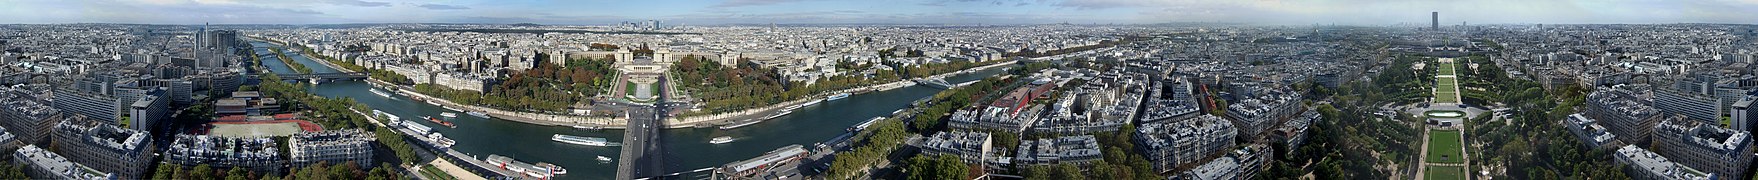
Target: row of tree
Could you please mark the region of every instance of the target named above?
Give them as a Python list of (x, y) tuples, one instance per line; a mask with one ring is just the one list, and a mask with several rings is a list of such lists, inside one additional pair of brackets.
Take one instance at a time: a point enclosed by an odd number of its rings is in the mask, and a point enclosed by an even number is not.
[(214, 168), (207, 164), (203, 164), (191, 167), (173, 164), (159, 164), (152, 175), (152, 179), (218, 180), (253, 180), (257, 179), (266, 180), (293, 179), (308, 180), (347, 179), (386, 180), (401, 180), (410, 178), (401, 175), (394, 166), (384, 163), (370, 169), (362, 169), (353, 161), (330, 166), (327, 162), (320, 162), (304, 167), (296, 167), (283, 174), (276, 174), (251, 171), (240, 167), (234, 167), (227, 169)]
[(327, 129), (350, 129), (357, 128), (376, 133), (378, 143), (388, 148), (403, 162), (416, 162), (415, 145), (405, 141), (401, 133), (376, 126), (366, 117), (355, 111), (370, 111), (371, 108), (350, 98), (327, 98), (309, 93), (305, 90), (306, 84), (302, 83), (289, 83), (272, 74), (263, 74), (263, 80), (256, 88), (266, 97), (278, 98), (285, 108), (302, 110), (304, 117), (319, 117), (309, 120), (324, 126)]
[[(356, 64), (353, 59), (343, 60), (321, 54), (311, 53), (314, 52), (311, 48), (301, 45), (296, 47), (301, 49), (306, 56), (321, 59), (349, 70), (356, 72), (365, 72), (369, 74), (371, 79), (376, 79), (390, 83), (402, 85), (409, 85), (415, 82), (406, 76), (389, 70), (373, 68), (370, 68)], [(349, 46), (351, 51), (355, 50), (364, 51), (356, 48), (370, 48), (363, 46)]]
[(1503, 69), (1482, 56), (1465, 57), (1468, 62), (1481, 64), (1478, 69), (1462, 69), (1461, 76), (1467, 82), (1474, 82), (1487, 92), (1505, 92), (1501, 93), (1483, 93), (1466, 97), (1467, 102), (1495, 103), (1512, 109), (1512, 118), (1492, 122), (1493, 116), (1479, 116), (1464, 124), (1467, 140), (1478, 145), (1470, 146), (1472, 162), (1472, 169), (1481, 169), (1487, 165), (1505, 165), (1505, 172), (1493, 178), (1534, 179), (1630, 179), (1621, 166), (1614, 164), (1611, 150), (1585, 146), (1568, 133), (1566, 127), (1558, 123), (1568, 115), (1579, 112), (1578, 107), (1584, 103), (1588, 89), (1574, 84), (1561, 84), (1547, 90), (1536, 82), (1508, 76)]
[[(1014, 168), (1020, 174), (1027, 179), (1135, 179), (1139, 180), (1160, 179), (1166, 179), (1156, 172), (1149, 161), (1140, 153), (1136, 151), (1134, 142), (1131, 138), (1136, 132), (1135, 125), (1126, 125), (1115, 131), (1090, 133), (1101, 146), (1103, 159), (1085, 166), (1066, 163), (1047, 165), (1040, 165), (1018, 166)], [(1026, 138), (1052, 138), (1066, 136), (1059, 134), (1031, 134)], [(1068, 167), (1075, 167), (1073, 171), (1069, 171)]]
[(930, 133), (940, 131), (945, 128), (944, 120), (950, 115), (958, 110), (971, 106), (973, 104), (981, 104), (983, 100), (993, 92), (1007, 92), (1003, 89), (1014, 82), (1016, 78), (1006, 78), (1006, 79), (991, 77), (979, 81), (969, 85), (938, 93), (926, 104), (928, 108), (924, 109), (913, 118), (911, 123), (914, 131)]
[(535, 68), (523, 71), (512, 72), (507, 79), (489, 88), (486, 93), (477, 91), (452, 89), (431, 84), (417, 84), (414, 89), (420, 93), (445, 99), (456, 103), (477, 105), (516, 111), (561, 112), (581, 101), (589, 101), (591, 96), (601, 93), (616, 80), (611, 75), (616, 72), (608, 60), (596, 60), (588, 58), (565, 61), (565, 67), (547, 63), (541, 63)]
[(860, 175), (867, 174), (871, 169), (878, 168), (879, 162), (885, 161), (910, 136), (900, 119), (885, 119), (874, 123), (870, 128), (864, 130), (851, 140), (852, 150), (835, 153), (835, 157), (825, 175), (828, 179), (855, 179)]
[[(894, 151), (908, 138), (913, 134), (903, 119), (887, 118), (877, 122), (861, 132), (851, 139), (851, 146), (853, 150), (836, 153), (830, 167), (826, 172), (827, 179), (852, 179), (864, 174), (868, 174), (872, 169), (879, 168), (880, 162), (886, 162), (895, 157), (899, 159), (910, 156)], [(981, 86), (991, 86), (1001, 80), (994, 78), (989, 78), (969, 86), (960, 87), (938, 93), (933, 99), (918, 105), (910, 111), (918, 114), (926, 110), (928, 104), (949, 104), (945, 100), (956, 99), (951, 97), (964, 97), (989, 89)], [(915, 167), (919, 169), (957, 168), (956, 166), (933, 163), (937, 165)], [(962, 177), (958, 176), (924, 175), (918, 178), (947, 179), (942, 177)], [(925, 123), (911, 120), (911, 124)], [(927, 164), (915, 163), (920, 166)], [(941, 161), (937, 157), (933, 160)]]
[(846, 63), (837, 65), (845, 72), (857, 72), (820, 78), (810, 83), (793, 83), (776, 69), (763, 67), (746, 59), (741, 59), (731, 67), (723, 66), (706, 58), (687, 56), (669, 71), (677, 81), (677, 86), (706, 103), (705, 113), (717, 113), (730, 112), (771, 105), (795, 99), (805, 98), (827, 92), (894, 82), (914, 77), (923, 77), (959, 71), (1000, 62), (994, 61), (975, 63), (968, 61), (954, 61), (947, 63), (910, 65), (906, 67), (901, 64), (885, 64), (891, 67), (904, 67), (892, 70), (876, 69), (867, 74), (861, 68), (872, 68), (873, 64), (861, 65)]
[(296, 62), (292, 59), (285, 55), (281, 49), (275, 48), (268, 48), (274, 53), (275, 53), (280, 61), (291, 69), (298, 73), (303, 74), (308, 74), (312, 72), (310, 68), (301, 63)]

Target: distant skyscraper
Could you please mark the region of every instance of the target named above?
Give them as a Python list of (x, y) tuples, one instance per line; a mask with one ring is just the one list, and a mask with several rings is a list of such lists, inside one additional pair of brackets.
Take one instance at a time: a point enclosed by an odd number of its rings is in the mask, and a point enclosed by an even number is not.
[(1439, 30), (1438, 25), (1438, 12), (1431, 12), (1431, 30)]

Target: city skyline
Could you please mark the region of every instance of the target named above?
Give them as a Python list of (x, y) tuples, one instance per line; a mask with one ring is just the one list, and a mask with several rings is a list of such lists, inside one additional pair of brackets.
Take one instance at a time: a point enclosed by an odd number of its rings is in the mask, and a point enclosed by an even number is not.
[(1431, 1), (1338, 0), (1305, 2), (1283, 1), (1155, 0), (918, 0), (894, 1), (804, 0), (727, 0), (705, 1), (666, 0), (646, 1), (495, 1), (461, 0), (444, 1), (332, 0), (290, 2), (251, 0), (78, 0), (72, 1), (8, 0), (0, 15), (11, 17), (31, 17), (1, 20), (5, 24), (106, 23), (176, 24), (328, 24), (351, 23), (519, 23), (599, 25), (628, 21), (659, 20), (669, 25), (778, 24), (1027, 24), (1060, 23), (1143, 24), (1177, 22), (1214, 22), (1260, 24), (1285, 24), (1403, 25), (1420, 26), (1429, 22), (1423, 13), (1440, 12), (1440, 24), (1506, 24), (1546, 24), (1751, 23), (1758, 19), (1741, 13), (1758, 10), (1758, 0), (1717, 0), (1671, 1), (1635, 0), (1598, 1), (1570, 0), (1534, 2), (1501, 0)]

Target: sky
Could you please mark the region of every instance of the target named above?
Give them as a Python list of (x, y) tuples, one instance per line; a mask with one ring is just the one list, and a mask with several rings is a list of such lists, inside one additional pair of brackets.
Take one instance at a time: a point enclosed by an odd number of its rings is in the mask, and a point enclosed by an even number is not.
[(657, 20), (667, 25), (777, 24), (844, 24), (867, 23), (898, 24), (1030, 24), (1051, 23), (1142, 24), (1180, 22), (1214, 22), (1283, 25), (1337, 24), (1346, 25), (1428, 25), (1430, 12), (1439, 12), (1441, 24), (1493, 24), (1714, 23), (1758, 24), (1758, 0), (442, 0), (420, 1), (392, 0), (0, 0), (0, 23), (49, 23), (252, 24), (417, 23), (525, 23), (598, 25), (629, 21)]

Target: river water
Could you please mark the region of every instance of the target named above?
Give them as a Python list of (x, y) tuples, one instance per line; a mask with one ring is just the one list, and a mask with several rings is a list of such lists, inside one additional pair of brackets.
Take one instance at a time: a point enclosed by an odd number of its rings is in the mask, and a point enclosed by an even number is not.
[[(799, 109), (795, 113), (759, 123), (729, 130), (721, 130), (714, 127), (675, 129), (665, 130), (665, 172), (679, 172), (718, 166), (735, 161), (749, 159), (780, 147), (796, 144), (810, 146), (845, 133), (847, 128), (874, 117), (888, 115), (897, 110), (906, 107), (914, 101), (938, 93), (941, 89), (922, 86), (912, 86), (892, 90), (866, 93)], [(448, 118), (457, 128), (448, 128), (425, 121), (412, 121), (425, 124), (457, 142), (452, 148), (482, 158), (494, 153), (527, 162), (549, 162), (568, 169), (571, 174), (559, 176), (555, 179), (614, 179), (617, 164), (597, 161), (596, 156), (618, 157), (621, 147), (600, 147), (576, 145), (551, 141), (550, 137), (555, 134), (606, 138), (611, 141), (622, 141), (622, 130), (585, 130), (566, 127), (535, 125), (510, 121), (485, 119), (411, 100), (404, 96), (382, 97), (369, 92), (370, 84), (363, 81), (322, 82), (309, 90), (315, 94), (331, 98), (352, 98), (373, 108), (408, 119), (430, 116), (438, 117), (441, 112), (453, 112), (460, 115), (456, 118)], [(295, 73), (264, 47), (280, 47), (266, 42), (253, 41), (264, 63), (272, 71), (285, 74)], [(958, 83), (976, 80), (1004, 72), (1002, 67), (948, 77), (947, 82)], [(317, 73), (338, 72), (292, 50), (285, 52), (296, 63), (303, 64)], [(736, 141), (723, 144), (710, 144), (709, 139), (720, 136), (732, 136)]]

